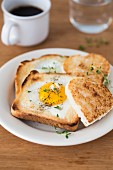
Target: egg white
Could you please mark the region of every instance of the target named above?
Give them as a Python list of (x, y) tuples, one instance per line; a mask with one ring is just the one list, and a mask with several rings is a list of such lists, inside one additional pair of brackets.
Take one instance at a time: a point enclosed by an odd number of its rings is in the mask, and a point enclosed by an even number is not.
[[(62, 84), (65, 87), (67, 83), (71, 80), (71, 78), (66, 76), (67, 77), (62, 78), (61, 76), (55, 76), (55, 78), (52, 77), (50, 81), (50, 79), (44, 82), (36, 82), (31, 85), (26, 91), (26, 94), (24, 95), (27, 95), (25, 99), (26, 101), (23, 102), (24, 107), (29, 107), (32, 111), (32, 109), (37, 111), (41, 105), (41, 107), (43, 106), (44, 111), (48, 112), (53, 116), (59, 117), (58, 116), (60, 117), (58, 118), (64, 119), (66, 117), (66, 113), (69, 108), (69, 106), (70, 104), (68, 99), (66, 99), (63, 103), (52, 106), (49, 106), (51, 107), (45, 105), (44, 103), (40, 101), (39, 96), (39, 91), (40, 87), (49, 82), (53, 82)], [(61, 110), (60, 110), (54, 107), (57, 106), (58, 106), (62, 108)], [(33, 107), (33, 108), (31, 107), (32, 105)]]
[[(40, 61), (36, 67), (35, 66), (35, 70), (36, 70), (40, 73), (49, 72), (64, 73), (65, 73), (63, 66), (64, 65), (60, 62), (54, 59), (45, 59), (47, 60)], [(43, 69), (44, 67), (48, 69)], [(55, 69), (50, 69), (53, 68)]]

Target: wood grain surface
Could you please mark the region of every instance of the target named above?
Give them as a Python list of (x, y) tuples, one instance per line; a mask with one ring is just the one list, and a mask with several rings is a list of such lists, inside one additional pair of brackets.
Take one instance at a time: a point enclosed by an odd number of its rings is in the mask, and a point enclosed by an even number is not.
[[(15, 170), (64, 170), (62, 169), (69, 170), (67, 169), (74, 170), (113, 170), (113, 131), (103, 137), (92, 142), (76, 146), (64, 147), (49, 147), (31, 143), (23, 140), (13, 135), (0, 126), (0, 170), (8, 169)], [(78, 49), (79, 45), (85, 45), (85, 38), (89, 37), (98, 38), (104, 38), (109, 41), (109, 45), (103, 45), (98, 48), (96, 47), (86, 47), (86, 51), (90, 52), (94, 52), (102, 54), (108, 59), (111, 64), (113, 64), (113, 23), (108, 30), (100, 34), (94, 35), (87, 35), (79, 32), (70, 24), (68, 16), (68, 10), (69, 6), (68, 4), (68, 0), (52, 0), (52, 5), (50, 25), (50, 32), (49, 36), (46, 41), (38, 45), (31, 47), (7, 46), (3, 45), (0, 41), (0, 67), (9, 60), (15, 57), (20, 54), (33, 50), (56, 47), (58, 48), (61, 47), (67, 48)], [(3, 21), (2, 11), (0, 11), (0, 30), (2, 29)], [(1, 76), (0, 78), (1, 82), (2, 80)]]

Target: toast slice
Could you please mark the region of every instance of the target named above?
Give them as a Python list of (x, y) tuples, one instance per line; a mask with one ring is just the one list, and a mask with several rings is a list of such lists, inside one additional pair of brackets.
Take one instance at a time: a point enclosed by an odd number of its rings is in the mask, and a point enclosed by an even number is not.
[(41, 56), (41, 57), (36, 59), (28, 60), (21, 62), (17, 70), (15, 79), (15, 83), (16, 95), (19, 94), (21, 87), (22, 83), (32, 70), (36, 70), (40, 73), (45, 73), (49, 72), (54, 73), (54, 72), (59, 73), (63, 73), (65, 72), (63, 68), (63, 64), (66, 58), (67, 60), (68, 56), (64, 56), (56, 54), (49, 54), (47, 55)]
[(99, 120), (107, 114), (113, 107), (113, 99), (112, 95), (108, 89), (103, 85), (101, 84), (97, 84), (96, 82), (92, 82), (91, 80), (84, 77), (76, 77), (76, 78), (72, 80), (67, 84), (66, 89), (66, 95), (67, 95), (70, 102), (73, 107), (78, 115), (85, 126), (88, 126)]
[[(43, 103), (44, 102), (47, 98), (42, 101), (40, 99), (40, 95), (45, 96), (43, 95), (47, 95), (48, 89), (45, 89), (41, 92), (40, 93), (40, 88), (44, 85), (48, 83), (53, 82), (53, 84), (61, 86), (65, 87), (66, 85), (73, 77), (69, 75), (63, 74), (55, 74), (39, 73), (36, 71), (31, 71), (31, 72), (28, 76), (24, 81), (20, 92), (16, 97), (12, 105), (11, 110), (12, 115), (18, 118), (28, 120), (34, 121), (65, 129), (70, 131), (74, 131), (76, 130), (78, 126), (79, 120), (78, 116), (75, 111), (70, 104), (68, 99), (67, 99), (59, 104), (53, 105), (52, 103), (54, 103), (53, 101), (56, 101), (56, 97), (59, 97), (57, 96), (52, 98), (52, 102), (49, 106), (47, 104)], [(58, 95), (62, 98), (65, 93), (65, 89), (64, 89), (64, 93), (63, 95), (58, 92)], [(50, 90), (49, 92), (53, 94), (53, 89), (49, 89)], [(49, 93), (50, 101), (51, 99), (50, 95)], [(55, 92), (56, 95), (56, 90)]]
[(83, 57), (84, 56), (77, 55), (70, 57), (69, 58), (65, 60), (64, 65), (64, 69), (66, 73), (70, 73), (76, 75), (78, 77), (87, 77), (91, 79), (96, 81), (97, 82), (101, 82), (99, 83), (103, 82), (103, 79), (104, 75), (108, 75), (110, 71), (110, 66), (109, 62), (101, 55), (97, 54), (90, 53), (92, 54), (89, 54)]

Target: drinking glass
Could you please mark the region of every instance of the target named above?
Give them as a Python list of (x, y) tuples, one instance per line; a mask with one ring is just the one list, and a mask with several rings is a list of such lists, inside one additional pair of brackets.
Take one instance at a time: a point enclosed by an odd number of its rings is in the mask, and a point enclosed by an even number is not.
[(113, 0), (70, 0), (69, 3), (70, 7), (69, 14), (70, 21), (74, 27), (75, 27), (80, 31), (85, 33), (94, 34), (99, 33), (105, 30), (109, 27), (112, 22), (113, 8)]

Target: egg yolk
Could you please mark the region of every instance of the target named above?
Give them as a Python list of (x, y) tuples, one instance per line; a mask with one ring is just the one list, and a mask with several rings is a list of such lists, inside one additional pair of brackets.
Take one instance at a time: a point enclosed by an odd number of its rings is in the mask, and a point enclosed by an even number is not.
[(58, 104), (62, 104), (66, 99), (67, 98), (65, 94), (65, 87), (61, 84), (57, 84), (52, 82), (48, 82), (50, 83), (47, 83), (42, 86), (41, 87), (39, 90), (39, 97), (40, 101), (49, 106), (57, 105)]

